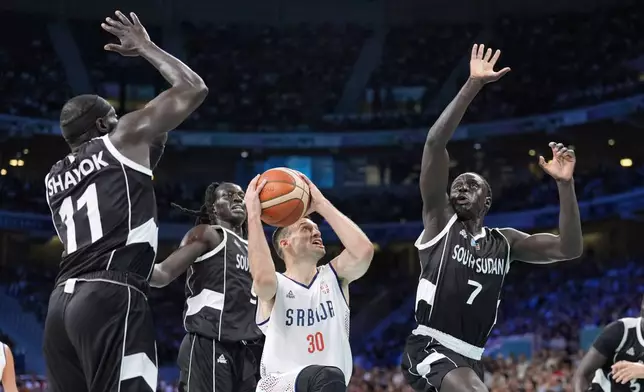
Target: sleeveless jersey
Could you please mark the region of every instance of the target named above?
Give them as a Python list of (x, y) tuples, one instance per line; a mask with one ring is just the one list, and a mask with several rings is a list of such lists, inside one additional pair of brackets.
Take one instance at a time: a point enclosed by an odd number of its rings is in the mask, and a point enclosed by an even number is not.
[(67, 156), (53, 165), (45, 180), (47, 201), (51, 211), (53, 224), (64, 247), (57, 283), (92, 272), (106, 270), (129, 272), (146, 280), (150, 277), (156, 255), (158, 240), (157, 211), (151, 170), (127, 158), (116, 149), (107, 135), (85, 142), (76, 153)]
[(252, 290), (252, 279), (249, 268), (248, 259), (248, 242), (233, 232), (220, 226), (213, 226), (222, 235), (222, 242), (214, 249), (199, 257), (189, 269), (186, 284), (186, 302), (184, 312), (184, 326), (187, 332), (195, 333), (205, 337), (226, 342), (236, 342), (244, 340), (254, 340), (260, 338), (262, 334), (255, 322), (254, 317), (257, 305), (257, 299)]
[(501, 291), (504, 279), (510, 268), (510, 246), (504, 235), (497, 229), (483, 228), (479, 234), (473, 235), (468, 233), (464, 224), (454, 214), (443, 230), (434, 238), (426, 243), (422, 243), (423, 231), (414, 245), (418, 248), (421, 267), (421, 272), (416, 297), (415, 315), (419, 326), (413, 333), (430, 336), (446, 347), (462, 355), (477, 360), (482, 357), (484, 346), (496, 320)]
[[(619, 330), (613, 328), (604, 330), (597, 339), (594, 346), (598, 344), (600, 339), (606, 342), (614, 342), (610, 348), (610, 352), (603, 353), (601, 349), (599, 351), (609, 359), (602, 368), (596, 370), (594, 377), (592, 381), (594, 390), (601, 390), (605, 392), (623, 392), (644, 391), (644, 379), (639, 379), (633, 380), (625, 384), (620, 384), (614, 381), (612, 377), (611, 368), (613, 364), (623, 360), (624, 361), (644, 363), (644, 338), (642, 328), (642, 318), (622, 318), (616, 322), (621, 324)], [(616, 336), (605, 336), (607, 333)]]
[(4, 369), (6, 365), (7, 359), (6, 360), (5, 346), (1, 341), (0, 344), (0, 383), (2, 380)]
[[(308, 287), (277, 272), (277, 289), (270, 317), (266, 320), (257, 320), (260, 327), (266, 336), (260, 367), (261, 379), (278, 379), (280, 374), (292, 374), (309, 365), (335, 366), (343, 371), (347, 386), (352, 373), (353, 364), (349, 338), (350, 311), (341, 288), (336, 272), (330, 263), (318, 268), (317, 273)], [(268, 386), (261, 390), (272, 390)], [(291, 378), (289, 384), (295, 381)]]

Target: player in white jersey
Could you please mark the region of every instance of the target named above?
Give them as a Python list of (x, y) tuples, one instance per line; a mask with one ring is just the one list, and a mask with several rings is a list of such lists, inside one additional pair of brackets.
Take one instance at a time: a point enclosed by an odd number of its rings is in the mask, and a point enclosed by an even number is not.
[(257, 183), (259, 176), (251, 181), (245, 198), (248, 215), (248, 234), (250, 267), (253, 278), (253, 286), (258, 298), (258, 322), (266, 337), (260, 368), (261, 378), (257, 388), (257, 392), (345, 392), (352, 373), (352, 357), (349, 342), (349, 283), (363, 276), (370, 264), (374, 251), (372, 243), (356, 224), (336, 209), (304, 175), (298, 173), (309, 186), (311, 196), (310, 213), (315, 211), (324, 218), (335, 232), (346, 249), (328, 264), (316, 268), (317, 262), (326, 254), (318, 226), (308, 218), (303, 218), (290, 226), (276, 230), (273, 236), (273, 244), (277, 253), (285, 262), (286, 270), (284, 274), (276, 273), (269, 246), (266, 240), (260, 218), (261, 207), (258, 195), (265, 183)]
[(0, 383), (4, 389), (5, 392), (19, 392), (16, 384), (16, 377), (15, 373), (14, 360), (10, 348), (4, 343), (0, 342)]

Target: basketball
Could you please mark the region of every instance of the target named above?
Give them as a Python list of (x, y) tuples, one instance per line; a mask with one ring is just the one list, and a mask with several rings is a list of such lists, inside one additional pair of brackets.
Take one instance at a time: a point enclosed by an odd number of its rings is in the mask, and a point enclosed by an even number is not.
[(261, 202), (262, 212), (261, 218), (264, 223), (278, 227), (283, 227), (291, 225), (304, 216), (309, 206), (310, 192), (308, 185), (295, 171), (287, 168), (280, 167), (267, 170), (259, 177), (258, 184), (266, 179), (266, 183), (258, 196)]

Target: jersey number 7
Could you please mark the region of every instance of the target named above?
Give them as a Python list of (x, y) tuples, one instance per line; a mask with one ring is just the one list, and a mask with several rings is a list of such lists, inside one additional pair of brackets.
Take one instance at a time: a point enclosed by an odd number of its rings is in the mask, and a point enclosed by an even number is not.
[(468, 285), (474, 286), (474, 290), (473, 291), (466, 302), (468, 305), (472, 305), (475, 299), (480, 293), (481, 292), (483, 287), (480, 283), (473, 280), (468, 280)]
[[(63, 200), (58, 212), (61, 220), (65, 227), (64, 239), (59, 232), (60, 241), (65, 241), (64, 246), (68, 255), (74, 252), (79, 248), (95, 242), (103, 237), (103, 231), (97, 196), (96, 185), (93, 183), (88, 186), (83, 194), (77, 199), (75, 207), (70, 195)], [(87, 207), (85, 215), (89, 221), (90, 237), (82, 236), (82, 238), (77, 238), (74, 216), (78, 217), (82, 214), (77, 214), (83, 207)]]
[(313, 353), (317, 351), (323, 351), (325, 347), (324, 340), (322, 333), (318, 332), (314, 334), (310, 334), (306, 337), (309, 345), (308, 347), (308, 351), (309, 353)]

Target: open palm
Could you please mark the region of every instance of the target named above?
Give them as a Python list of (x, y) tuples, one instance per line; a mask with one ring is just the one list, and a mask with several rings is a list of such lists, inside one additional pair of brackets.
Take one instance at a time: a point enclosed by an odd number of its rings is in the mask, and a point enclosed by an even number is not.
[(508, 66), (498, 71), (494, 71), (494, 67), (501, 54), (501, 50), (496, 50), (492, 56), (493, 51), (490, 47), (485, 52), (485, 45), (474, 44), (472, 48), (470, 63), (470, 79), (484, 83), (494, 82), (499, 79), (511, 70)]
[(561, 143), (550, 142), (548, 146), (552, 149), (553, 156), (552, 160), (546, 161), (543, 156), (539, 156), (539, 164), (545, 172), (558, 181), (568, 181), (572, 180), (576, 159), (574, 151), (566, 147)]

